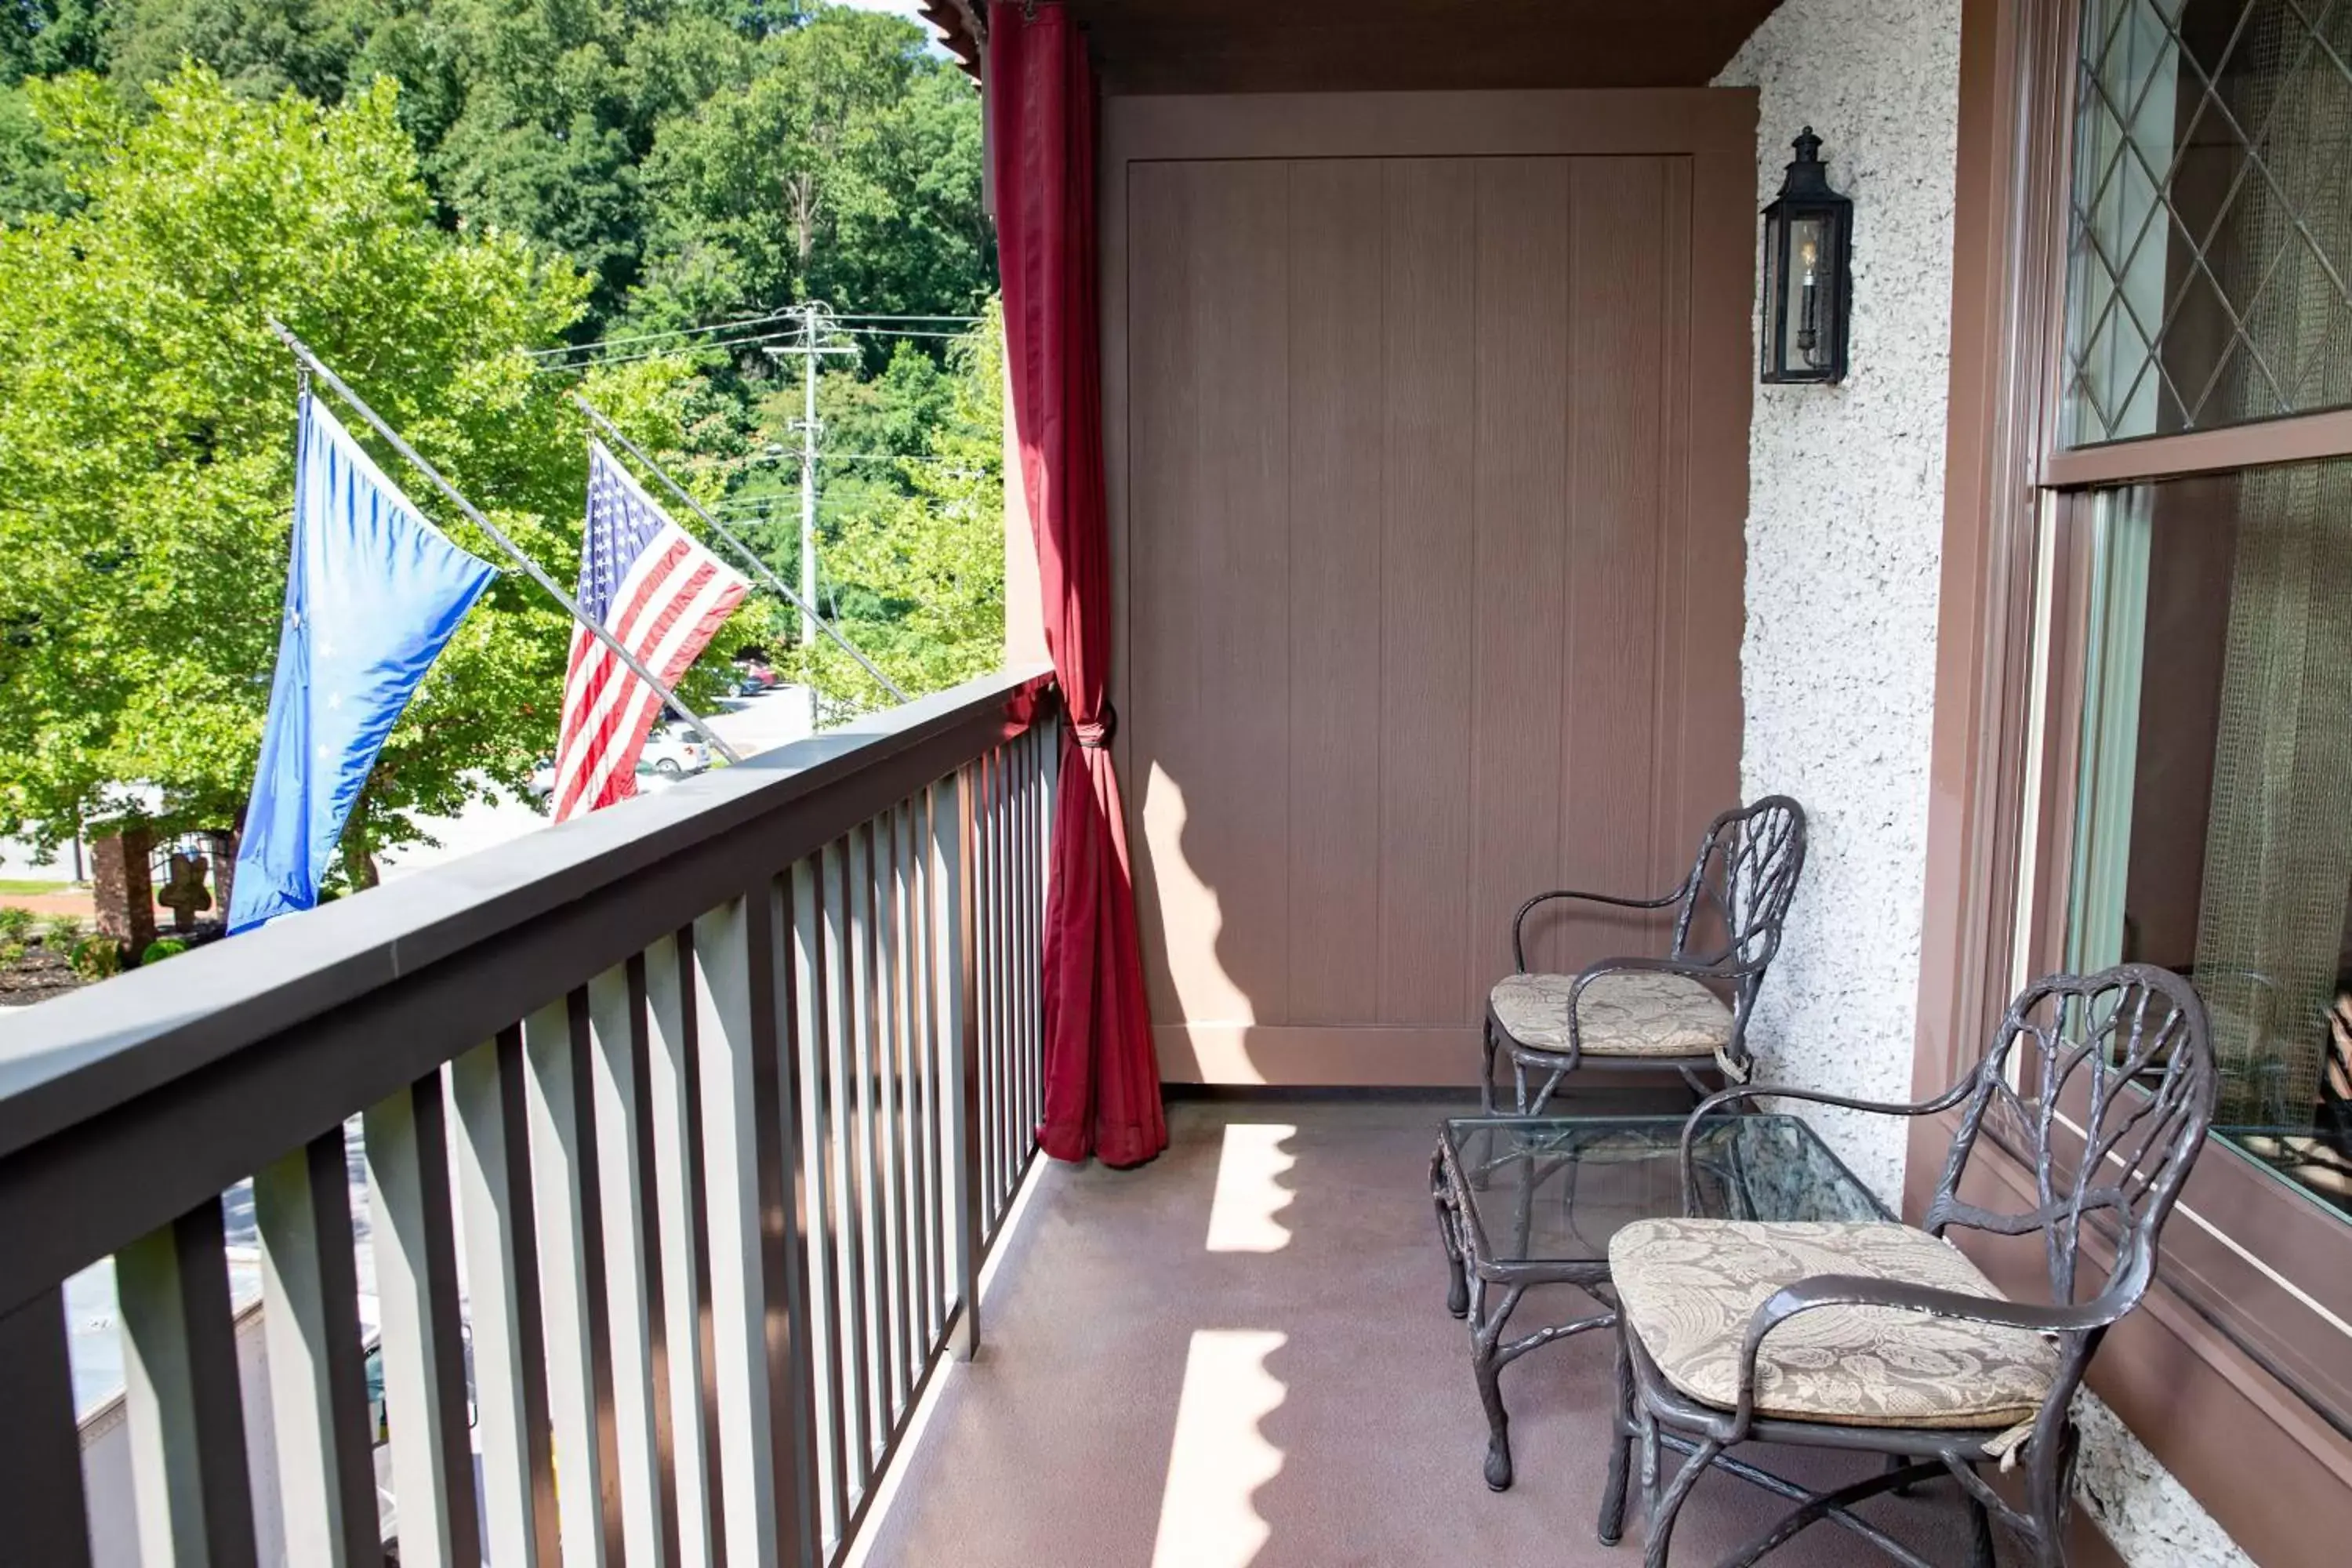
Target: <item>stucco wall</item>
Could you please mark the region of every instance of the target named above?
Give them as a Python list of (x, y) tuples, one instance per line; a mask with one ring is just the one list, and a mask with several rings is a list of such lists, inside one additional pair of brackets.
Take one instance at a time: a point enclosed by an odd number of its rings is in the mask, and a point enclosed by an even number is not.
[[(1759, 386), (1753, 416), (1744, 672), (1743, 792), (1793, 794), (1810, 813), (1810, 856), (1783, 948), (1760, 997), (1754, 1036), (1761, 1077), (1875, 1099), (1909, 1099), (1919, 961), (1947, 405), (1959, 0), (1785, 0), (1717, 79), (1759, 89), (1759, 206), (1778, 190), (1795, 134), (1808, 123), (1822, 137), (1832, 184), (1855, 201), (1851, 374), (1838, 388)], [(2108, 1410), (2085, 1394), (2080, 1498), (2132, 1568), (2233, 1568), (2252, 1562)], [(1893, 1121), (1807, 1111), (1855, 1171), (1893, 1201), (1901, 1192), (1904, 1129)]]
[[(1753, 417), (1743, 678), (1747, 718), (1741, 776), (1745, 794), (1790, 793), (1808, 809), (1810, 853), (1781, 952), (1760, 995), (1754, 1036), (1766, 1078), (1876, 1099), (1908, 1098), (1918, 975), (1944, 464), (1959, 16), (1958, 0), (1790, 0), (1752, 36), (1717, 81), (1759, 89), (1759, 205), (1778, 190), (1795, 135), (1808, 123), (1822, 137), (1832, 184), (1855, 202), (1850, 376), (1838, 387), (1758, 387)], [(1886, 1120), (1823, 1112), (1818, 1125), (1859, 1174), (1890, 1197), (1900, 1193), (1904, 1130)]]

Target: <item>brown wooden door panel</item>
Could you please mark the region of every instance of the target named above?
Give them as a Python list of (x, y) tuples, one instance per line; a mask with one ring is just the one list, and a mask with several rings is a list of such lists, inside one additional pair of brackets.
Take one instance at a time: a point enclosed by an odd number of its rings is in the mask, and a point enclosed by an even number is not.
[[(1124, 577), (1122, 763), (1132, 813), (1150, 1001), (1168, 1077), (1248, 1081), (1463, 1081), (1486, 990), (1508, 967), (1507, 917), (1519, 900), (1547, 885), (1654, 892), (1679, 872), (1703, 823), (1736, 788), (1738, 727), (1691, 721), (1737, 710), (1738, 517), (1692, 518), (1692, 462), (1745, 463), (1745, 394), (1708, 404), (1743, 416), (1693, 428), (1694, 384), (1736, 360), (1692, 361), (1693, 161), (1689, 155), (1161, 159), (1127, 164), (1105, 251), (1113, 265), (1115, 529)], [(1559, 967), (1660, 943), (1655, 921), (1545, 921), (1531, 956)]]
[(1465, 501), (1474, 484), (1475, 359), (1461, 312), (1475, 289), (1474, 254), (1463, 238), (1475, 224), (1475, 163), (1468, 160), (1413, 160), (1386, 164), (1382, 313), (1376, 326), (1384, 339), (1384, 373), (1370, 395), (1380, 397), (1385, 436), (1379, 458), (1382, 486), (1377, 547), (1382, 583), (1378, 646), (1370, 651), (1381, 692), (1379, 813), (1358, 829), (1358, 848), (1381, 865), (1380, 902), (1371, 910), (1326, 910), (1321, 917), (1378, 936), (1381, 967), (1377, 1024), (1458, 1026), (1472, 1005), (1467, 970), (1472, 916), (1465, 876), (1472, 830), (1465, 769), (1472, 735), (1473, 642), (1468, 634), (1477, 598)]
[(1291, 166), (1289, 404), (1290, 675), (1287, 879), (1288, 1006), (1297, 1015), (1358, 1026), (1380, 1022), (1381, 953), (1378, 927), (1362, 917), (1381, 908), (1382, 858), (1363, 853), (1368, 834), (1377, 840), (1381, 803), (1382, 673), (1380, 661), (1365, 658), (1365, 632), (1382, 623), (1382, 550), (1366, 547), (1362, 531), (1381, 519), (1385, 334), (1363, 329), (1384, 315), (1383, 270), (1363, 261), (1385, 253), (1387, 171), (1375, 160), (1323, 160)]
[[(1571, 268), (1575, 364), (1568, 416), (1574, 476), (1567, 626), (1566, 723), (1559, 869), (1566, 886), (1659, 891), (1656, 840), (1694, 838), (1670, 818), (1679, 801), (1660, 804), (1656, 690), (1661, 645), (1681, 628), (1681, 607), (1660, 602), (1660, 557), (1673, 531), (1661, 503), (1670, 432), (1682, 413), (1664, 406), (1667, 165), (1666, 159), (1576, 159), (1571, 200), (1577, 220)], [(1548, 921), (1543, 962), (1555, 968), (1613, 953), (1655, 950), (1657, 924), (1585, 908)]]

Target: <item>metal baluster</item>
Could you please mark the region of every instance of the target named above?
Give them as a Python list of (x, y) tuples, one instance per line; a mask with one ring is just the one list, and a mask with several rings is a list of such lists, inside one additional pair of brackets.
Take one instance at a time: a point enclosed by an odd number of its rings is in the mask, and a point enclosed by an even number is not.
[(446, 1104), (441, 1074), (437, 1069), (366, 1111), (363, 1122), (363, 1147), (369, 1182), (383, 1377), (383, 1390), (403, 1568), (479, 1568), (481, 1553), (469, 1432), (466, 1358), (458, 1288)]
[(725, 1565), (723, 1484), (720, 1469), (714, 1322), (707, 1220), (705, 1143), (702, 1135), (700, 1061), (690, 995), (691, 937), (654, 942), (644, 954), (654, 1180), (661, 1214), (661, 1268), (665, 1321), (676, 1327), (668, 1341), (670, 1451), (678, 1527), (679, 1563)]
[(856, 1189), (855, 1044), (854, 1038), (852, 939), (844, 840), (824, 848), (820, 859), (826, 1024), (823, 1057), (829, 1100), (828, 1141), (834, 1203), (833, 1217), (837, 1244), (832, 1306), (838, 1324), (835, 1352), (843, 1384), (839, 1402), (845, 1494), (853, 1502), (864, 1487), (867, 1471), (867, 1365), (860, 1348), (865, 1315), (863, 1243)]
[(775, 1080), (774, 893), (765, 890), (698, 918), (693, 942), (694, 1003), (702, 1062), (704, 1131), (709, 1161), (709, 1205), (727, 1547), (730, 1563), (772, 1568), (798, 1556), (803, 1526), (792, 1439), (789, 1344), (776, 1344), (770, 1331), (783, 1325), (782, 1184), (785, 1147)]
[(586, 994), (579, 990), (534, 1013), (524, 1024), (526, 1108), (542, 1318), (549, 1367), (548, 1393), (557, 1471), (572, 1483), (558, 1488), (558, 1518), (567, 1564), (596, 1568), (619, 1557), (618, 1492), (611, 1484), (614, 1467), (605, 1325), (601, 1208), (594, 1173), (598, 1152), (584, 1068), (587, 1042)]
[(1006, 967), (1000, 919), (1003, 858), (997, 835), (1001, 755), (993, 749), (977, 760), (973, 769), (979, 784), (975, 813), (975, 893), (978, 900), (979, 978), (981, 987), (982, 1097), (984, 1126), (982, 1244), (984, 1250), (992, 1237), (1003, 1199), (1006, 1151), (1003, 1114), (1004, 989)]
[(256, 1534), (219, 1199), (211, 1198), (120, 1252), (116, 1262), (125, 1366), (127, 1423), (142, 1559), (151, 1568), (251, 1568), (256, 1562)]
[(773, 1147), (762, 1150), (762, 1230), (777, 1241), (764, 1251), (772, 1307), (768, 1321), (771, 1377), (780, 1377), (780, 1510), (784, 1516), (783, 1554), (789, 1563), (807, 1568), (829, 1562), (818, 1455), (816, 1367), (821, 1355), (813, 1331), (807, 1264), (820, 1213), (812, 1209), (810, 1190), (796, 1176), (803, 1162), (802, 1100), (810, 1086), (794, 1043), (802, 982), (793, 940), (795, 910), (789, 870), (784, 876), (765, 879), (760, 898), (765, 918), (755, 921), (761, 969), (767, 977), (766, 1016), (772, 1031), (761, 1061), (758, 1093), (772, 1107)]
[(557, 1525), (529, 1159), (520, 1030), (511, 1028), (452, 1062), (450, 1086), (457, 1129), (460, 1230), (472, 1331), (478, 1436), (482, 1456), (484, 1544), (487, 1557), (497, 1564), (551, 1568), (559, 1554)]
[(979, 1287), (981, 1232), (982, 1130), (974, 892), (975, 826), (973, 817), (976, 769), (967, 766), (947, 783), (949, 810), (935, 814), (933, 860), (943, 961), (938, 991), (942, 1024), (940, 1040), (949, 1058), (944, 1097), (947, 1152), (943, 1164), (949, 1195), (949, 1231), (959, 1314), (951, 1331), (950, 1351), (960, 1360), (970, 1360), (977, 1352), (982, 1333)]
[(814, 1430), (821, 1512), (820, 1537), (829, 1552), (841, 1538), (848, 1515), (845, 1420), (845, 1348), (838, 1291), (842, 1274), (834, 1144), (830, 1135), (830, 1114), (839, 1087), (828, 1070), (828, 966), (822, 860), (813, 858), (795, 862), (789, 874), (793, 987), (792, 1058), (803, 1087), (800, 1108), (803, 1178), (809, 1216), (806, 1247), (813, 1395), (816, 1409)]
[(925, 991), (928, 962), (919, 817), (921, 796), (918, 794), (893, 812), (892, 829), (897, 868), (899, 950), (898, 992), (901, 1018), (899, 1063), (904, 1101), (907, 1226), (908, 1250), (908, 1331), (918, 1378), (928, 1366), (934, 1345), (933, 1286), (928, 1145), (929, 1125), (928, 1061), (929, 1024)]
[(898, 1069), (898, 1007), (895, 1005), (899, 966), (896, 888), (898, 884), (885, 817), (866, 822), (866, 862), (873, 892), (873, 918), (868, 925), (868, 952), (873, 955), (870, 992), (875, 1083), (875, 1164), (882, 1176), (882, 1200), (877, 1207), (879, 1272), (885, 1280), (879, 1321), (892, 1373), (882, 1395), (882, 1427), (887, 1449), (916, 1374), (906, 1338), (906, 1226), (903, 1223), (903, 1167), (899, 1162), (898, 1095), (903, 1086)]
[(936, 784), (920, 792), (910, 849), (917, 869), (919, 963), (917, 1003), (920, 1022), (917, 1036), (923, 1110), (921, 1160), (926, 1268), (926, 1343), (936, 1352), (946, 1326), (948, 1302), (947, 1229), (943, 1210), (944, 1103), (941, 1057), (944, 1026), (938, 993), (947, 954), (938, 910), (939, 880), (933, 847), (940, 793)]
[(257, 1173), (253, 1195), (262, 1253), (265, 1342), (288, 1560), (325, 1568), (352, 1568), (381, 1560), (381, 1546), (349, 1191), (350, 1175), (341, 1124)]
[(1016, 961), (1010, 891), (1013, 855), (1008, 840), (1011, 816), (1012, 762), (1008, 748), (1001, 744), (989, 754), (992, 783), (987, 826), (991, 858), (985, 881), (993, 952), (992, 963), (995, 986), (992, 1018), (994, 1068), (991, 1106), (997, 1135), (995, 1187), (986, 1233), (992, 1247), (1010, 1204), (1019, 1167), (1015, 1112), (1015, 1056)]
[(845, 904), (848, 921), (847, 1011), (854, 1101), (854, 1183), (861, 1271), (862, 1309), (856, 1319), (866, 1402), (865, 1440), (858, 1456), (860, 1491), (871, 1482), (889, 1425), (888, 1354), (883, 1326), (887, 1285), (879, 1180), (875, 1047), (873, 875), (868, 834), (863, 825), (845, 837), (844, 859)]
[(591, 1046), (590, 1104), (596, 1138), (596, 1163), (606, 1289), (611, 1406), (625, 1559), (634, 1568), (667, 1568), (678, 1560), (679, 1523), (671, 1464), (672, 1443), (667, 1368), (667, 1319), (654, 1268), (661, 1256), (664, 1203), (656, 1173), (644, 961), (639, 956), (591, 980), (586, 995)]
[(1024, 988), (1022, 1065), (1024, 1088), (1023, 1123), (1024, 1163), (1034, 1157), (1037, 1128), (1042, 1115), (1042, 876), (1038, 848), (1042, 841), (1038, 813), (1043, 795), (1039, 776), (1043, 764), (1040, 729), (1034, 727), (1024, 733), (1022, 832), (1019, 859), (1020, 900), (1024, 933), (1021, 975)]

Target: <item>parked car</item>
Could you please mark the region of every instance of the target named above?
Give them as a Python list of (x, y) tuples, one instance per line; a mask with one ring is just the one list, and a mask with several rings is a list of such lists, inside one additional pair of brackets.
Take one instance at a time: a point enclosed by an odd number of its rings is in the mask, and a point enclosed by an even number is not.
[(697, 735), (678, 725), (665, 723), (657, 725), (650, 733), (635, 767), (639, 773), (650, 773), (667, 779), (680, 778), (707, 769), (711, 762), (709, 748)]

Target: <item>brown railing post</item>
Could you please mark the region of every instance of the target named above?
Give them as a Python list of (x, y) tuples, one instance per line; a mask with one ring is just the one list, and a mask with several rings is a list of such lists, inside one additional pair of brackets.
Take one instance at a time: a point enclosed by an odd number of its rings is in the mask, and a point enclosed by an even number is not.
[(950, 955), (944, 1037), (951, 1045), (952, 1152), (947, 1173), (952, 1187), (951, 1216), (961, 1307), (950, 1339), (950, 1352), (958, 1360), (971, 1360), (980, 1344), (979, 1285), (982, 1234), (982, 1123), (980, 1018), (977, 1006), (975, 767), (968, 763), (953, 776), (954, 805), (944, 902), (949, 927), (946, 946)]

